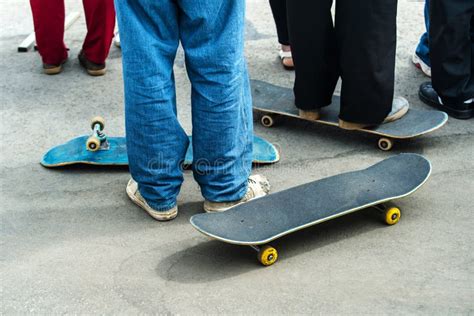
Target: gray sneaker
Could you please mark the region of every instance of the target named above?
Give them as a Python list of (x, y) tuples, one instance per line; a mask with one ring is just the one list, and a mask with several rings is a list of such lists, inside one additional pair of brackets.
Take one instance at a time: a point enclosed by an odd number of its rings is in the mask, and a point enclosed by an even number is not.
[(319, 110), (303, 110), (299, 109), (299, 116), (304, 119), (312, 121), (315, 121), (320, 119), (320, 114)]
[[(391, 111), (382, 123), (382, 124), (394, 121), (399, 119), (407, 113), (409, 109), (409, 102), (405, 98), (401, 97), (397, 97), (393, 99), (392, 107)], [(355, 130), (368, 128), (372, 126), (371, 124), (355, 123), (344, 121), (339, 118), (339, 127), (343, 129), (350, 130)]]
[(132, 201), (137, 205), (146, 211), (150, 216), (159, 221), (168, 221), (173, 219), (177, 216), (178, 212), (177, 206), (174, 207), (168, 210), (162, 211), (158, 211), (149, 206), (145, 199), (141, 195), (139, 191), (137, 182), (132, 179), (130, 179), (127, 185), (126, 190), (127, 194)]
[(266, 177), (259, 175), (251, 175), (248, 180), (248, 188), (247, 192), (243, 198), (239, 200), (230, 202), (213, 202), (206, 200), (204, 203), (204, 210), (207, 212), (222, 212), (227, 210), (233, 207), (250, 201), (264, 196), (268, 194), (270, 190), (270, 184)]
[(395, 97), (393, 101), (392, 108), (391, 112), (388, 115), (382, 123), (386, 123), (394, 121), (399, 119), (405, 115), (408, 112), (409, 108), (409, 101), (402, 97)]

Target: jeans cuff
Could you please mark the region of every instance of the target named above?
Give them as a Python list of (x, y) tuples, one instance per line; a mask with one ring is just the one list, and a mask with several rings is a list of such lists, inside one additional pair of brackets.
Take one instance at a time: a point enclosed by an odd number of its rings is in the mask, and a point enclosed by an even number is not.
[(235, 193), (231, 195), (227, 195), (223, 197), (218, 195), (213, 192), (205, 192), (205, 191), (201, 189), (203, 197), (208, 201), (210, 201), (216, 203), (225, 203), (237, 201), (241, 200), (245, 195), (247, 193), (248, 187), (248, 183), (246, 180), (245, 182), (239, 190)]
[(167, 201), (166, 203), (156, 203), (148, 201), (147, 200), (148, 205), (154, 209), (156, 211), (160, 212), (164, 212), (169, 210), (175, 207), (177, 204), (176, 200), (175, 200), (172, 202)]

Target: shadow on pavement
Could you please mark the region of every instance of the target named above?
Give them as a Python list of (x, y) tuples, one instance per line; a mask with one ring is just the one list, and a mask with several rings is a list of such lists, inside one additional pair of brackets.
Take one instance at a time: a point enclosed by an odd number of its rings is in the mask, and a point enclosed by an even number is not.
[(274, 266), (265, 268), (257, 261), (256, 252), (248, 246), (240, 246), (228, 244), (214, 240), (208, 241), (172, 254), (158, 263), (155, 271), (162, 279), (184, 283), (206, 283), (234, 277), (260, 269), (269, 269), (276, 268), (292, 258), (303, 255), (309, 252), (315, 252), (320, 248), (364, 234), (377, 229), (382, 229), (386, 227), (375, 209), (371, 208), (323, 223), (286, 236), (276, 240), (270, 243), (279, 251), (279, 260)]

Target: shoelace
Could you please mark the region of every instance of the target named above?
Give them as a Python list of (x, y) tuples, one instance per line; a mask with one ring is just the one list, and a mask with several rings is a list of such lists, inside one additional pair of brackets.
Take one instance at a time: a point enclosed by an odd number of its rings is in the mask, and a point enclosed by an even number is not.
[[(255, 193), (253, 187), (249, 185), (247, 193), (245, 195), (245, 200), (248, 200), (255, 196)], [(248, 178), (247, 182), (250, 184), (257, 184), (257, 181), (254, 180), (250, 178)]]

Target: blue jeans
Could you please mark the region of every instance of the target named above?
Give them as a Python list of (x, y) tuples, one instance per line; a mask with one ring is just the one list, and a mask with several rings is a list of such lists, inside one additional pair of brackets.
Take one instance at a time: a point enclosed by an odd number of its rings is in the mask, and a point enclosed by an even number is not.
[(150, 206), (159, 211), (167, 210), (175, 206), (183, 179), (181, 163), (184, 159), (189, 141), (177, 118), (175, 85), (173, 67), (179, 41), (185, 52), (186, 68), (192, 87), (191, 97), (193, 133), (194, 177), (201, 187), (201, 192), (205, 199), (215, 202), (225, 202), (239, 200), (246, 194), (247, 180), (251, 172), (253, 127), (250, 87), (243, 50), (244, 44), (245, 0), (115, 0), (121, 39), (125, 98), (126, 133), (130, 172), (134, 180), (138, 182), (140, 192)]
[(420, 41), (416, 49), (416, 55), (426, 64), (431, 67), (431, 62), (429, 52), (430, 52), (429, 43), (429, 29), (430, 21), (429, 22), (430, 11), (429, 0), (425, 0), (424, 16), (426, 29), (426, 32), (421, 36)]

